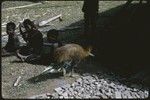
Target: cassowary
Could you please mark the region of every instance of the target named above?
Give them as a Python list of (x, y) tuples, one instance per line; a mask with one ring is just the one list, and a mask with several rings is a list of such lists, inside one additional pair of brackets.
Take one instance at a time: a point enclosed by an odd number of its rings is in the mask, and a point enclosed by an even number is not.
[(59, 71), (57, 72), (61, 71), (63, 72), (63, 76), (67, 76), (66, 75), (68, 69), (70, 74), (72, 74), (69, 76), (73, 76), (74, 67), (76, 67), (79, 63), (80, 61), (89, 56), (94, 56), (91, 52), (91, 47), (85, 48), (84, 48), (81, 46), (77, 44), (66, 44), (66, 45), (59, 47), (54, 51), (54, 63), (51, 68), (46, 69), (44, 72), (49, 72), (54, 73), (52, 72)]

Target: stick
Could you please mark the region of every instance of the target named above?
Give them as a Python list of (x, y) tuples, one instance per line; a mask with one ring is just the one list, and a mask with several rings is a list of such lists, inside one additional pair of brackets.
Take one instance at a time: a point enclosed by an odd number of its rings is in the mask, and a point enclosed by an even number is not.
[(83, 28), (80, 26), (75, 26), (73, 27), (68, 27), (61, 29), (60, 30), (60, 31), (71, 30)]
[(20, 80), (21, 80), (21, 76), (19, 76), (14, 84), (14, 86), (17, 86)]
[(45, 25), (51, 21), (55, 20), (62, 17), (62, 14), (60, 14), (52, 18), (50, 18), (46, 20), (39, 23), (39, 26), (41, 26)]
[[(6, 24), (6, 22), (2, 24), (2, 27), (6, 27), (7, 22)], [(24, 20), (19, 21), (19, 23), (21, 23), (25, 20), (23, 19)], [(16, 28), (18, 28), (19, 24), (18, 25), (17, 23)]]
[(38, 99), (43, 98), (48, 98), (53, 96), (49, 93), (46, 93), (44, 94), (35, 95), (27, 98), (32, 99), (37, 99), (40, 98)]
[(42, 4), (41, 1), (40, 3), (36, 3), (27, 5), (15, 7), (5, 8), (7, 9), (2, 9), (2, 11), (15, 9), (23, 8), (33, 6), (37, 5)]

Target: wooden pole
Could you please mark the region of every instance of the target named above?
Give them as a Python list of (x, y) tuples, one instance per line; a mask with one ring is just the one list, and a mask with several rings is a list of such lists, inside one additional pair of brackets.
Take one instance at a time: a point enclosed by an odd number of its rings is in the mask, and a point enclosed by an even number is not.
[(41, 1), (40, 3), (36, 3), (27, 5), (15, 7), (5, 8), (7, 9), (2, 9), (2, 11), (9, 10), (18, 9), (22, 8), (29, 7), (37, 5), (42, 4)]

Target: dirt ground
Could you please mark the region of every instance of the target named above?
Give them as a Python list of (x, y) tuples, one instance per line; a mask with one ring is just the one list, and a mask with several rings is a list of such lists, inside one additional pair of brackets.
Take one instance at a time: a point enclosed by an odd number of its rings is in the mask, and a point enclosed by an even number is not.
[[(2, 77), (2, 94), (3, 98), (15, 98), (13, 99), (20, 98), (26, 98), (35, 95), (46, 93), (52, 93), (54, 88), (55, 88), (68, 83), (71, 83), (83, 73), (100, 72), (104, 70), (101, 66), (100, 64), (96, 64), (89, 59), (78, 66), (83, 66), (80, 70), (78, 69), (76, 74), (79, 75), (78, 77), (74, 78), (65, 78), (61, 76), (57, 75), (51, 75), (39, 77), (40, 78), (36, 77), (48, 66), (40, 65), (35, 65), (26, 63), (22, 63), (14, 56), (10, 56), (12, 57), (4, 57), (3, 56), (1, 65)], [(53, 1), (45, 2), (42, 4), (35, 6), (24, 8), (17, 9), (13, 10), (5, 10), (5, 9), (10, 7), (23, 5), (30, 4), (33, 2), (15, 1), (6, 1), (2, 3), (2, 15), (1, 20), (2, 23), (6, 23), (10, 21), (14, 21), (17, 25), (18, 21), (20, 21), (26, 18), (30, 18), (32, 20), (36, 20), (41, 21), (59, 14), (62, 14), (63, 18), (63, 19), (62, 23), (57, 20), (56, 20), (50, 23), (52, 25), (46, 28), (49, 29), (53, 28), (60, 29), (70, 26), (81, 26), (81, 29), (77, 30), (69, 30), (63, 31), (61, 35), (60, 34), (60, 39), (67, 42), (74, 42), (76, 39), (76, 34), (84, 32), (83, 31), (83, 14), (81, 10), (82, 9), (83, 1)], [(103, 12), (119, 5), (124, 4), (124, 1), (119, 1), (121, 2), (116, 1), (112, 2), (113, 1), (100, 1), (99, 4), (99, 12)], [(19, 86), (15, 87), (13, 85), (16, 80), (20, 75), (21, 77), (21, 81), (19, 82)], [(2, 28), (2, 32), (5, 32), (5, 28)]]

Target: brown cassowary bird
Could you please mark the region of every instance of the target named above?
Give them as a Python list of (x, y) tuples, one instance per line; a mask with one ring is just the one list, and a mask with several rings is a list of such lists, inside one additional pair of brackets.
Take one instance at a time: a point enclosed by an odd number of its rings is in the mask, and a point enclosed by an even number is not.
[(54, 65), (51, 66), (54, 66), (50, 68), (45, 71), (51, 72), (55, 71), (58, 70), (56, 71), (61, 71), (63, 72), (63, 76), (67, 76), (66, 75), (68, 69), (70, 74), (71, 74), (70, 76), (74, 75), (73, 74), (74, 68), (75, 67), (79, 64), (79, 62), (89, 56), (94, 56), (91, 52), (92, 49), (90, 48), (92, 47), (84, 48), (81, 46), (77, 44), (67, 44), (58, 48), (54, 51)]

